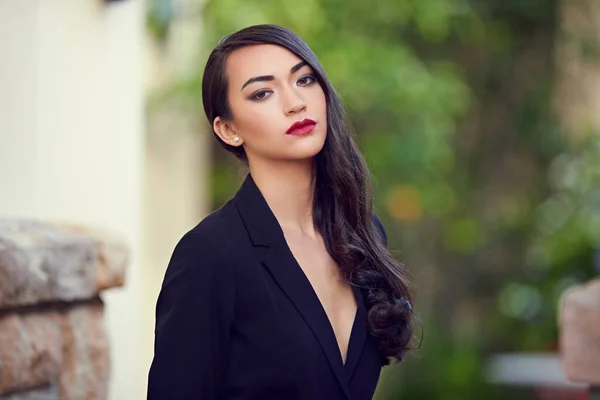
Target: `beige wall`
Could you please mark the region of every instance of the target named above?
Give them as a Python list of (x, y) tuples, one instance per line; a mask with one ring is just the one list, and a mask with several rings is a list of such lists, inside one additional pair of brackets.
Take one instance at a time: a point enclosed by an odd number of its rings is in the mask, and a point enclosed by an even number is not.
[[(128, 0), (106, 7), (99, 0), (0, 0), (0, 165), (0, 218), (17, 217), (68, 221), (107, 228), (123, 236), (131, 246), (133, 256), (125, 288), (110, 291), (105, 295), (112, 362), (110, 400), (145, 398), (148, 371), (153, 353), (154, 308), (166, 266), (177, 240), (207, 213), (206, 174), (208, 159), (206, 141), (212, 138), (198, 133), (200, 121), (178, 107), (164, 103), (144, 117), (144, 95), (161, 89), (188, 74), (197, 62), (198, 41), (202, 25), (190, 18), (174, 21), (171, 35), (166, 43), (158, 44), (144, 34), (144, 4), (142, 0)], [(202, 2), (189, 0), (180, 3), (193, 6)]]
[[(143, 259), (142, 294), (145, 305), (142, 310), (142, 369), (146, 374), (153, 356), (154, 314), (156, 300), (169, 259), (176, 244), (183, 234), (197, 224), (208, 211), (207, 174), (209, 158), (207, 141), (213, 138), (201, 131), (204, 121), (196, 110), (181, 106), (177, 101), (164, 101), (148, 109), (146, 124), (144, 207), (142, 221)], [(158, 42), (147, 36), (144, 47), (146, 76), (145, 86), (149, 95), (153, 95), (194, 73), (194, 69), (203, 63), (198, 57), (199, 45), (203, 26), (196, 13), (186, 11), (199, 7), (203, 0), (178, 0), (179, 12), (185, 16), (171, 22), (170, 34), (165, 42)], [(147, 374), (143, 378), (146, 384)]]
[(126, 275), (126, 288), (109, 291), (104, 297), (107, 305), (106, 317), (111, 343), (112, 368), (110, 399), (140, 399), (144, 392), (144, 371), (141, 361), (141, 321), (140, 212), (144, 154), (143, 117), (143, 98), (141, 64), (144, 6), (140, 0), (129, 0), (107, 7), (97, 0), (1, 0), (0, 5), (0, 159), (0, 217), (18, 217), (69, 221), (107, 228), (123, 236), (133, 249), (132, 263)]

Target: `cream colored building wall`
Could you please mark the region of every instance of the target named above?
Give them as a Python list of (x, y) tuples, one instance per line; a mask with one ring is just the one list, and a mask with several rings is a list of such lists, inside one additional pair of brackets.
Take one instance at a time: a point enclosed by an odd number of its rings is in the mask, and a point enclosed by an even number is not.
[(144, 153), (142, 46), (144, 27), (144, 3), (139, 0), (127, 0), (107, 7), (98, 0), (1, 0), (0, 5), (0, 170), (0, 218), (13, 217), (66, 221), (106, 228), (121, 235), (131, 246), (133, 258), (126, 275), (125, 288), (108, 291), (104, 297), (106, 304), (106, 318), (111, 344), (112, 367), (110, 393), (110, 399), (141, 399), (144, 393), (144, 370), (142, 365), (141, 282), (141, 214)]
[[(153, 41), (144, 31), (145, 3), (140, 0), (125, 0), (106, 7), (100, 0), (1, 0), (0, 5), (0, 167), (0, 218), (13, 217), (68, 221), (106, 228), (123, 236), (130, 244), (133, 255), (125, 288), (109, 291), (105, 296), (107, 325), (111, 342), (112, 366), (110, 400), (145, 398), (148, 370), (152, 358), (155, 303), (169, 258), (178, 239), (207, 213), (207, 135), (199, 134), (199, 120), (175, 107), (159, 106), (145, 116), (144, 95), (154, 93), (188, 74), (198, 60), (197, 53), (201, 24), (190, 18), (174, 22), (169, 40), (161, 45)], [(198, 5), (196, 1), (183, 1), (180, 5)]]
[[(204, 121), (201, 110), (192, 110), (175, 101), (166, 101), (149, 108), (146, 118), (145, 184), (144, 189), (143, 237), (144, 249), (143, 258), (144, 270), (142, 281), (144, 304), (142, 316), (142, 366), (145, 385), (153, 354), (155, 304), (169, 259), (177, 242), (183, 234), (195, 226), (209, 210), (208, 199), (209, 140), (213, 138), (203, 131)], [(203, 0), (174, 0), (180, 17), (171, 22), (169, 37), (163, 42), (158, 42), (147, 35), (145, 43), (146, 90), (149, 96), (155, 95), (176, 82), (189, 76), (197, 68), (202, 66), (203, 61), (199, 56), (200, 42), (203, 26), (195, 9), (202, 4)]]

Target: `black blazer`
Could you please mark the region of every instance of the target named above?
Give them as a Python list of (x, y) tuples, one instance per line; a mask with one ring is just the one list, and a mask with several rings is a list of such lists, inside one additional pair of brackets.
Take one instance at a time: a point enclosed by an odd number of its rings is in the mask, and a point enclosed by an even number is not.
[[(232, 200), (208, 216), (180, 240), (175, 249), (167, 269), (157, 304), (154, 357), (149, 374), (148, 399), (230, 399), (285, 400), (292, 399), (363, 400), (372, 398), (385, 358), (380, 354), (376, 341), (367, 330), (367, 311), (361, 290), (353, 289), (359, 307), (352, 328), (346, 363), (344, 364), (329, 320), (315, 292), (288, 247), (279, 224), (252, 178), (249, 174)], [(385, 232), (379, 218), (373, 217), (385, 241)]]

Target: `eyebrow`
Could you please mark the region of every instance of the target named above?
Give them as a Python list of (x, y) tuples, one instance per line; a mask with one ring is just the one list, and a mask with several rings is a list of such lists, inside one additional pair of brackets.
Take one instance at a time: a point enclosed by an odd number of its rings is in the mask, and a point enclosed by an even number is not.
[[(264, 76), (259, 76), (253, 77), (247, 80), (244, 84), (241, 89), (242, 90), (248, 85), (255, 82), (270, 81), (272, 81), (276, 78), (272, 75), (262, 75)], [(301, 61), (290, 69), (290, 73), (294, 73), (309, 64), (305, 61)]]

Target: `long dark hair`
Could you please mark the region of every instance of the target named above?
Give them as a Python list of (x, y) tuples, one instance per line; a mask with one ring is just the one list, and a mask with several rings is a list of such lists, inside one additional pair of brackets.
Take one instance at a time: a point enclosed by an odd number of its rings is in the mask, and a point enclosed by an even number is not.
[[(410, 349), (413, 334), (412, 317), (412, 297), (406, 269), (390, 255), (375, 225), (373, 214), (370, 173), (348, 127), (345, 110), (316, 56), (304, 41), (291, 31), (276, 25), (259, 25), (246, 28), (223, 38), (209, 56), (203, 76), (202, 93), (204, 111), (210, 123), (218, 116), (225, 120), (231, 120), (233, 116), (228, 103), (225, 66), (228, 55), (241, 47), (258, 44), (278, 45), (292, 52), (311, 66), (326, 96), (327, 110), (327, 134), (323, 149), (316, 156), (316, 186), (313, 207), (314, 226), (318, 229), (331, 256), (341, 268), (346, 279), (352, 284), (363, 289), (369, 310), (368, 320), (371, 333), (378, 339), (382, 353), (389, 358), (402, 359), (406, 351)], [(244, 162), (248, 162), (244, 149), (226, 144), (215, 134), (222, 146)]]

